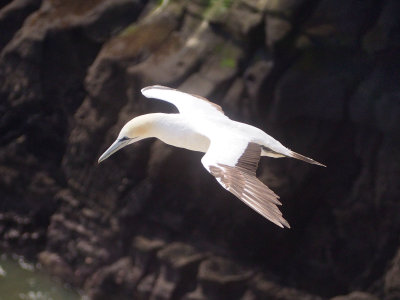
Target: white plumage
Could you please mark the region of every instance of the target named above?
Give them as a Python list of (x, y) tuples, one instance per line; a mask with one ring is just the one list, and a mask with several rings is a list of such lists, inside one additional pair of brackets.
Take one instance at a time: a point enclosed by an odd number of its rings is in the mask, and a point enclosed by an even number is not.
[(169, 114), (159, 113), (149, 114), (137, 117), (128, 122), (122, 129), (117, 139), (99, 159), (99, 163), (124, 146), (145, 138), (155, 137), (168, 144), (178, 147), (206, 153), (201, 160), (203, 165), (217, 180), (222, 186), (263, 216), (280, 227), (290, 227), (288, 223), (283, 217), (277, 206), (281, 204), (277, 195), (260, 181), (256, 178), (256, 170), (261, 156), (280, 157), (291, 157), (322, 166), (320, 163), (292, 151), (261, 130), (250, 125), (234, 121), (225, 116), (221, 107), (200, 96), (185, 93), (175, 89), (157, 85), (148, 87), (142, 89), (142, 94), (147, 97), (163, 100), (174, 104), (179, 110), (179, 114)]

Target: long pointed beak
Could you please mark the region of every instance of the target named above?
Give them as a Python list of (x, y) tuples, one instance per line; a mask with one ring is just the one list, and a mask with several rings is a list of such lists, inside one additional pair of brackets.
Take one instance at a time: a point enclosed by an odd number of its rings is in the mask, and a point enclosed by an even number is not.
[(132, 142), (132, 139), (117, 139), (100, 157), (98, 160), (98, 163), (100, 163), (119, 150), (126, 146)]

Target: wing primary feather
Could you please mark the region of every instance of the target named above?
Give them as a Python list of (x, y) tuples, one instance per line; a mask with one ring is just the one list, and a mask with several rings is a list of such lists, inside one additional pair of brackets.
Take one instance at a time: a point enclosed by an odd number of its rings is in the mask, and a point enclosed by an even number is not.
[(244, 203), (270, 221), (279, 226), (283, 228), (279, 216), (276, 216), (270, 212), (266, 209), (256, 204), (252, 198), (247, 198), (246, 202), (246, 197), (242, 197), (244, 196), (235, 189), (228, 190), (233, 193), (236, 197), (243, 201)]
[(214, 175), (223, 186), (250, 207), (267, 219), (281, 227), (290, 227), (289, 223), (282, 217), (282, 214), (277, 206), (282, 204), (277, 200), (278, 196), (247, 170), (239, 167), (234, 167), (222, 164), (217, 164), (217, 166), (209, 166), (210, 174)]
[[(252, 175), (247, 174), (245, 171), (239, 168), (232, 167), (221, 164), (217, 164), (220, 166), (230, 169), (235, 169), (245, 174), (245, 178), (247, 179), (246, 186), (255, 188), (257, 190), (261, 193), (265, 193), (270, 195), (278, 199), (281, 198), (269, 188), (265, 185), (256, 177)], [(229, 174), (231, 173), (226, 173), (222, 175), (228, 178), (232, 181), (236, 181), (238, 184), (239, 179), (236, 179), (238, 178)]]
[(261, 196), (266, 196), (266, 195), (270, 196), (271, 201), (278, 205), (282, 205), (282, 203), (276, 199), (280, 197), (275, 194), (275, 193), (260, 182), (258, 185), (253, 183), (247, 180), (244, 184), (237, 179), (233, 177), (229, 177), (230, 182), (234, 183), (238, 185), (242, 185), (243, 187), (243, 191), (249, 190), (251, 192)]
[[(213, 142), (205, 157), (201, 160), (207, 169), (217, 180), (222, 186), (246, 204), (264, 217), (280, 227), (290, 227), (289, 223), (283, 218), (282, 214), (277, 205), (282, 205), (277, 194), (276, 194), (259, 180), (256, 176), (256, 172), (260, 158), (262, 147), (256, 143), (250, 142), (246, 144), (242, 144), (243, 148), (239, 146), (241, 142), (239, 140), (235, 149), (238, 155), (238, 159), (232, 165), (220, 162), (212, 156), (218, 153), (217, 158), (224, 152), (213, 152)], [(219, 141), (217, 145), (223, 145)]]

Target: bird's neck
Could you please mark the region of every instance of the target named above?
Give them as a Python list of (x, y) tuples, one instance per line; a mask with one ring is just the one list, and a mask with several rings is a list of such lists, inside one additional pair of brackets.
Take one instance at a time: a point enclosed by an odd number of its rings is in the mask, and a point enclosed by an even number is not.
[(209, 145), (209, 140), (205, 137), (197, 132), (190, 119), (186, 118), (180, 114), (172, 114), (157, 113), (153, 114), (150, 114), (149, 120), (151, 120), (151, 125), (148, 126), (148, 137), (155, 137), (168, 144), (178, 147), (196, 151), (206, 152)]
[(155, 113), (150, 114), (142, 115), (142, 124), (144, 129), (141, 135), (145, 138), (155, 137), (156, 138), (160, 138), (164, 135), (173, 130), (178, 125), (179, 121), (179, 114)]

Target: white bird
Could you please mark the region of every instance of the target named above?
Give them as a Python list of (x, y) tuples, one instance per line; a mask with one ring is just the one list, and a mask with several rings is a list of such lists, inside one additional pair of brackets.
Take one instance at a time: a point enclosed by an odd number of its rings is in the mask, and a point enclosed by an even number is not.
[(163, 100), (171, 103), (177, 107), (179, 113), (168, 114), (162, 113), (152, 113), (136, 117), (124, 125), (116, 140), (101, 156), (97, 162), (101, 162), (120, 149), (130, 144), (146, 138), (155, 137), (170, 145), (190, 150), (204, 152), (201, 162), (208, 172), (212, 174), (222, 186), (264, 217), (281, 227), (290, 227), (289, 223), (285, 220), (277, 206), (281, 204), (277, 195), (256, 177), (256, 171), (261, 156), (277, 157), (290, 157), (321, 166), (325, 166), (312, 159), (294, 152), (284, 146), (279, 142), (261, 130), (250, 125), (234, 121), (225, 116), (221, 107), (200, 96), (190, 94), (164, 86), (155, 85), (143, 88), (141, 92), (145, 97)]

